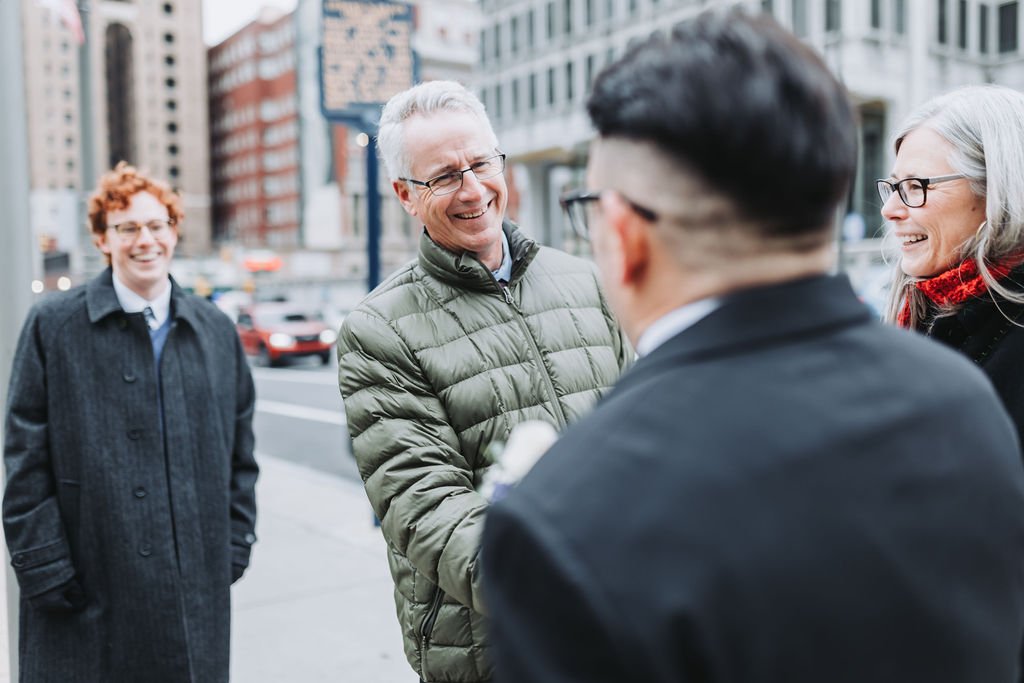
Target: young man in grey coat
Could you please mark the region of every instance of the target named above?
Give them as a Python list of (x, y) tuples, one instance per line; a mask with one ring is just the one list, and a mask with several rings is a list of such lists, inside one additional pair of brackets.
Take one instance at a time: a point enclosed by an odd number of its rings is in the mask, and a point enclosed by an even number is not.
[(561, 428), (582, 416), (615, 380), (632, 355), (608, 309), (591, 263), (537, 244), (505, 218), (508, 191), (503, 174), (505, 160), (480, 101), (458, 83), (435, 80), (396, 95), (383, 110), (378, 139), (396, 193), (406, 211), (424, 224), (418, 259), (398, 270), (347, 317), (338, 340), (339, 378), (356, 459), (373, 509), (381, 520), (396, 588), (395, 599), (409, 661), (423, 681), (471, 683), (491, 680), (478, 560), (479, 537), (488, 502), (476, 489), (493, 462), (487, 446), (506, 439), (513, 426), (526, 420), (542, 420)]
[(96, 246), (107, 256), (110, 267), (84, 286), (45, 298), (32, 308), (23, 328), (13, 366), (6, 417), (4, 455), (7, 477), (2, 510), (6, 540), (21, 591), (19, 661), (22, 682), (128, 683), (227, 682), (229, 667), (230, 586), (246, 569), (255, 535), (255, 486), (258, 470), (253, 454), (253, 382), (232, 323), (214, 305), (182, 291), (168, 273), (183, 216), (176, 193), (123, 163), (103, 177), (89, 204), (89, 218)]

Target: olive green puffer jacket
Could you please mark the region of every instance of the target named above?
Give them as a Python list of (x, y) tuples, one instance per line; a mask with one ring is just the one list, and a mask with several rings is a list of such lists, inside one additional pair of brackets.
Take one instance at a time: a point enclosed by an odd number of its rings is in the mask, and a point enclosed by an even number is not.
[(585, 414), (634, 357), (605, 304), (591, 263), (535, 243), (507, 222), (504, 227), (514, 262), (508, 289), (501, 287), (486, 267), (471, 254), (457, 255), (438, 246), (424, 233), (418, 260), (406, 265), (376, 289), (345, 320), (338, 340), (339, 380), (357, 464), (374, 511), (381, 520), (394, 582), (396, 605), (408, 661), (425, 682), (475, 682), (490, 680), (477, 556), (487, 502), (476, 490), (492, 462), (485, 451), (490, 443), (505, 440), (513, 426), (525, 420), (541, 419), (561, 428)]

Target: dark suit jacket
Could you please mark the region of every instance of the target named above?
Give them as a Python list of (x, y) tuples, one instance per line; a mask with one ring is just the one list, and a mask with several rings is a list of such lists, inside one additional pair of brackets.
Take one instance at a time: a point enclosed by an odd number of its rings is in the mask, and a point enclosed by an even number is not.
[(842, 277), (818, 277), (735, 294), (714, 312), (640, 360), (592, 416), (572, 427), (513, 492), (489, 511), (481, 555), (499, 680), (504, 683), (579, 682), (878, 683), (994, 683), (1015, 681), (1024, 621), (1024, 472), (1014, 428), (984, 375), (958, 354), (915, 335), (875, 323)]

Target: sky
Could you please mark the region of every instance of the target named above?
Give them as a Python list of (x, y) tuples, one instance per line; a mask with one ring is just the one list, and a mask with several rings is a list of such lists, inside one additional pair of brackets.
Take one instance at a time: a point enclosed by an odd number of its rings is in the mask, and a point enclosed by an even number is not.
[(220, 42), (251, 21), (259, 15), (261, 7), (265, 6), (281, 8), (286, 11), (290, 11), (296, 7), (297, 0), (258, 0), (254, 2), (234, 0), (203, 0), (203, 32), (204, 42), (209, 46)]

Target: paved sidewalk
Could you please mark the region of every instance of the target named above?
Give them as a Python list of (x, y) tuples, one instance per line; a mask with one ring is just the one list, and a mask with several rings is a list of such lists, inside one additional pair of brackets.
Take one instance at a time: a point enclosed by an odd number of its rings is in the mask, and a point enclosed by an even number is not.
[(268, 456), (257, 456), (262, 470), (257, 491), (259, 542), (255, 545), (249, 572), (233, 587), (232, 652), (232, 683), (310, 683), (348, 681), (363, 683), (412, 683), (418, 680), (404, 657), (383, 540), (372, 524), (369, 504), (361, 485)]

